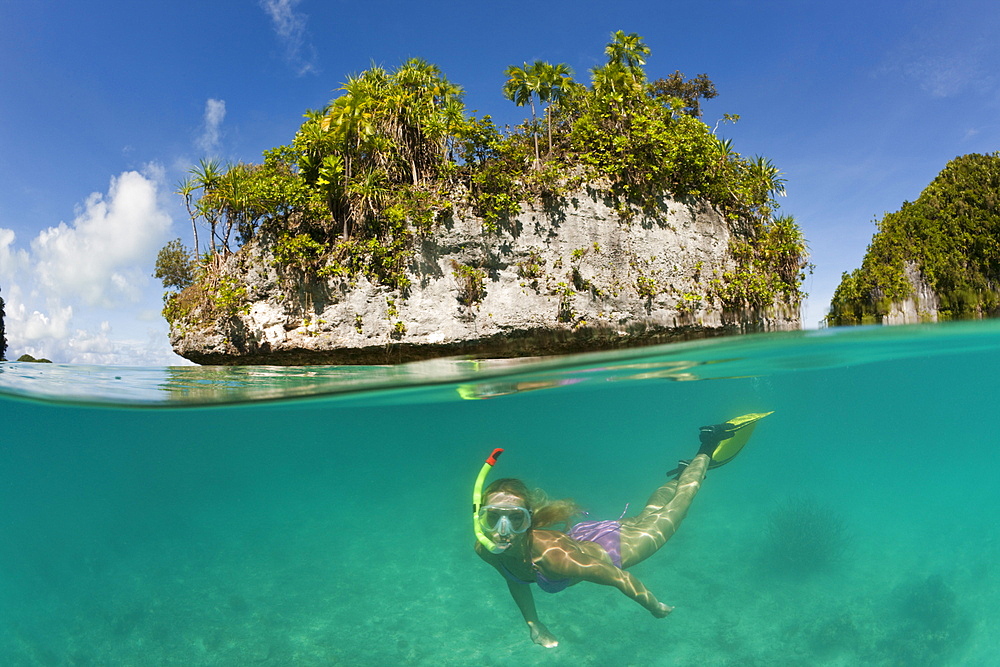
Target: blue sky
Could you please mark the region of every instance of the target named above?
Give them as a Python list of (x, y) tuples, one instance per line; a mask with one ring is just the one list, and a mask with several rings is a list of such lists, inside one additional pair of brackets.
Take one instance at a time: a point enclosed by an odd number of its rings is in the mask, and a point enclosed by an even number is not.
[(502, 123), (519, 123), (525, 112), (501, 97), (504, 67), (536, 59), (568, 63), (583, 81), (600, 61), (612, 30), (640, 33), (652, 50), (646, 69), (651, 80), (680, 70), (690, 77), (707, 72), (720, 96), (704, 104), (704, 120), (711, 125), (725, 113), (740, 114), (740, 123), (719, 128), (741, 154), (771, 157), (788, 180), (782, 211), (797, 218), (808, 240), (815, 271), (807, 280), (804, 326), (817, 326), (843, 271), (858, 267), (879, 217), (918, 196), (922, 188), (956, 155), (1000, 151), (1000, 5), (993, 0), (903, 1), (821, 3), (804, 0), (573, 2), (492, 3), (283, 0), (136, 2), (0, 1), (0, 294), (7, 302), (8, 357), (28, 353), (61, 362), (162, 365), (181, 361), (169, 351), (166, 324), (160, 316), (162, 286), (150, 276), (158, 248), (179, 235), (190, 245), (190, 223), (173, 189), (193, 163), (209, 154), (230, 161), (258, 161), (263, 150), (290, 141), (306, 109), (323, 107), (346, 77), (375, 63), (391, 67), (415, 55), (439, 65), (449, 79), (465, 88), (467, 106)]

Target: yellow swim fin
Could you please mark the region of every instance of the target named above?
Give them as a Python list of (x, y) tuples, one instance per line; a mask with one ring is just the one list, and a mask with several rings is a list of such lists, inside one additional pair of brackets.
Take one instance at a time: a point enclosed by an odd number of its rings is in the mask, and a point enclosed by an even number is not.
[[(704, 453), (710, 456), (709, 469), (716, 468), (727, 463), (737, 455), (748, 441), (757, 422), (774, 412), (753, 413), (734, 418), (720, 424), (701, 427), (699, 435), (701, 444), (698, 454)], [(666, 476), (671, 477), (679, 474), (690, 464), (691, 460), (683, 460), (678, 462), (678, 467), (668, 472)]]
[(729, 420), (721, 424), (700, 428), (700, 436), (703, 446), (702, 452), (710, 453), (711, 461), (709, 465), (710, 469), (721, 466), (733, 459), (741, 450), (749, 439), (758, 421), (774, 412), (746, 414)]

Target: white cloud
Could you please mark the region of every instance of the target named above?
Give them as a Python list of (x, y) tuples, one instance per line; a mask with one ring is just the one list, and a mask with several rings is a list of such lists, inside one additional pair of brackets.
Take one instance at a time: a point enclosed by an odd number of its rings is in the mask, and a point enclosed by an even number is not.
[(146, 275), (172, 224), (170, 216), (161, 209), (155, 182), (132, 170), (112, 179), (107, 196), (96, 192), (90, 196), (71, 224), (62, 223), (42, 231), (31, 243), (33, 266), (38, 282), (47, 293), (64, 297), (79, 297), (88, 305), (111, 306), (124, 300), (134, 302), (138, 300), (140, 287), (149, 280)]
[(131, 170), (111, 179), (107, 194), (95, 193), (86, 198), (70, 225), (63, 222), (43, 230), (29, 244), (31, 250), (17, 249), (14, 231), (0, 228), (0, 284), (6, 307), (5, 325), (9, 356), (15, 358), (25, 353), (63, 362), (121, 364), (150, 363), (173, 364), (178, 359), (170, 351), (162, 321), (157, 337), (149, 337), (149, 323), (144, 324), (149, 340), (133, 340), (136, 334), (115, 336), (110, 321), (122, 322), (126, 329), (139, 321), (138, 313), (146, 314), (159, 295), (159, 287), (150, 276), (157, 252), (169, 237), (172, 221), (161, 200), (162, 169), (151, 164), (144, 175)]
[(204, 128), (202, 133), (196, 141), (197, 146), (205, 155), (215, 155), (220, 148), (221, 126), (226, 114), (226, 101), (209, 98), (206, 102), (204, 117)]
[(309, 41), (306, 26), (306, 15), (296, 12), (295, 8), (300, 0), (261, 0), (260, 5), (270, 17), (275, 30), (284, 47), (287, 61), (297, 69), (299, 76), (316, 71), (315, 61), (316, 57), (315, 49)]

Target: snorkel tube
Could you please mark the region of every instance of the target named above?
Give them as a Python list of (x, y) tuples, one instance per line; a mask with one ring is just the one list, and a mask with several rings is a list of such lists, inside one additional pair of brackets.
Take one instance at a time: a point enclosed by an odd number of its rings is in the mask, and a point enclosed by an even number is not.
[(474, 530), (477, 540), (488, 550), (494, 554), (499, 554), (504, 552), (507, 547), (500, 547), (486, 536), (481, 527), (478, 515), (481, 505), (482, 491), (485, 480), (489, 472), (496, 462), (501, 453), (505, 450), (501, 448), (496, 448), (492, 452), (483, 465), (476, 480), (473, 492), (473, 518)]

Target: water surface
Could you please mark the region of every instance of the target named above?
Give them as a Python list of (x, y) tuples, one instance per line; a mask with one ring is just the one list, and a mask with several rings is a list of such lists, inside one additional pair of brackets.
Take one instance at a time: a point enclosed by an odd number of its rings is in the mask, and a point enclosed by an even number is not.
[[(0, 363), (0, 594), (0, 665), (329, 665), (507, 665), (995, 665), (1000, 587), (1000, 548), (996, 384), (1000, 363), (1000, 324), (987, 322), (926, 327), (867, 328), (732, 338), (611, 353), (511, 362), (441, 360), (391, 368), (122, 368)], [(773, 411), (733, 463), (710, 473), (680, 531), (658, 554), (631, 570), (676, 611), (660, 621), (613, 589), (583, 583), (555, 596), (535, 591), (540, 616), (562, 643), (552, 652), (533, 645), (501, 578), (474, 555), (469, 515), (471, 486), (485, 456), (497, 445), (507, 449), (494, 474), (520, 477), (556, 496), (572, 496), (597, 518), (616, 518), (628, 502), (640, 506), (673, 466), (697, 450), (697, 427), (749, 412)]]

